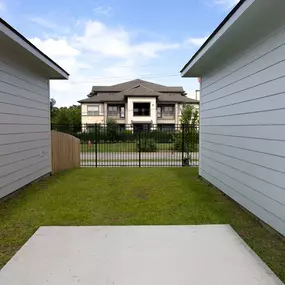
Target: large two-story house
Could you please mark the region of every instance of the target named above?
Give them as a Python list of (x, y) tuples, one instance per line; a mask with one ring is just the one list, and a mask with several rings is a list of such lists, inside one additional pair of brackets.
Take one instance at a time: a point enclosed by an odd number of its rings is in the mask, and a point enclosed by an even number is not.
[(170, 87), (157, 84), (138, 79), (110, 86), (93, 86), (92, 90), (87, 99), (81, 100), (82, 123), (85, 129), (95, 124), (106, 124), (109, 117), (115, 119), (122, 127), (135, 130), (144, 130), (152, 128), (165, 129), (174, 129), (176, 124), (179, 124), (179, 120), (182, 108), (184, 104), (188, 104), (199, 105), (199, 101), (186, 97), (186, 94), (182, 87)]

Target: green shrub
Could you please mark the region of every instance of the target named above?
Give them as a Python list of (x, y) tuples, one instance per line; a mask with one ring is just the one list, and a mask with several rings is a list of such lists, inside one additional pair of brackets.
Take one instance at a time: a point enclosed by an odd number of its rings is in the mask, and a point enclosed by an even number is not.
[(118, 141), (119, 137), (119, 127), (115, 120), (111, 119), (108, 119), (107, 122), (106, 131), (107, 135), (107, 139), (108, 141), (113, 142)]
[(130, 142), (134, 140), (135, 138), (134, 133), (130, 130), (122, 130), (119, 134), (119, 141), (124, 142)]
[[(182, 137), (182, 132), (177, 132), (173, 137), (174, 141), (173, 145), (173, 149), (176, 151), (182, 152), (197, 152), (199, 148), (199, 137), (197, 133), (195, 132), (185, 132), (184, 135), (184, 142), (183, 144)], [(184, 146), (184, 150), (183, 148)]]
[(90, 141), (94, 143), (95, 143), (97, 139), (97, 142), (104, 141), (102, 142), (107, 141), (106, 131), (105, 133), (104, 130), (102, 130), (98, 128), (96, 132), (95, 128), (94, 130), (89, 130), (84, 132), (80, 132), (76, 134), (73, 135), (82, 141), (82, 142), (86, 142)]
[(157, 144), (155, 140), (150, 138), (142, 138), (141, 140), (137, 142), (137, 151), (146, 152), (156, 152), (157, 150)]
[[(141, 138), (149, 139), (153, 139), (158, 143), (171, 143), (173, 139), (173, 132), (169, 132), (158, 130), (152, 130), (154, 131), (146, 132), (141, 132), (140, 135)], [(136, 135), (137, 139), (139, 137), (138, 132)]]
[(158, 143), (171, 143), (173, 140), (173, 132), (169, 131), (167, 131), (155, 130), (151, 132), (151, 138), (156, 139), (154, 140)]

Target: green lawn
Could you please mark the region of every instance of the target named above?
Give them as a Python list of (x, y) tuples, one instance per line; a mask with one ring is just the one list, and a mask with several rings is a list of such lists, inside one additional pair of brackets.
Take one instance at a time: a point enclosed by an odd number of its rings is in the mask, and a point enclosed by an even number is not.
[(4, 265), (41, 225), (176, 225), (209, 224), (230, 224), (240, 235), (283, 281), (285, 281), (285, 240), (276, 234), (263, 228), (258, 221), (213, 187), (209, 186), (199, 179), (196, 168), (81, 168), (50, 178), (28, 187), (6, 201), (0, 201), (0, 267)]
[[(136, 142), (122, 142), (120, 143), (99, 143), (97, 146), (97, 151), (100, 152), (137, 152)], [(157, 145), (158, 151), (172, 151), (173, 149), (173, 144), (169, 143), (158, 143)], [(90, 146), (86, 143), (82, 144), (81, 145), (81, 152), (95, 152), (96, 150), (96, 145), (94, 144), (90, 145)]]

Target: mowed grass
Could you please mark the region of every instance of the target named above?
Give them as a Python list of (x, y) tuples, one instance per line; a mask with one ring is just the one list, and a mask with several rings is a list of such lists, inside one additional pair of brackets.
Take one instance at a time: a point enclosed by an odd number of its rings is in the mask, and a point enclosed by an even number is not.
[(244, 211), (234, 202), (213, 187), (208, 185), (198, 178), (197, 168), (82, 168), (77, 170), (69, 171), (57, 176), (48, 178), (36, 184), (30, 186), (5, 201), (0, 201), (0, 267), (4, 265), (40, 226), (63, 225), (61, 226), (76, 225), (86, 226), (95, 225), (169, 225), (230, 224), (248, 244), (268, 265), (281, 279), (285, 282), (285, 240), (278, 235), (266, 229), (252, 216)]
[[(97, 152), (105, 153), (112, 152), (137, 152), (137, 146), (135, 142), (121, 142), (119, 143), (98, 143), (97, 146)], [(96, 144), (90, 144), (89, 146), (87, 142), (81, 144), (81, 152), (96, 152)], [(173, 149), (173, 144), (171, 143), (158, 143), (157, 146), (158, 151), (172, 151)]]

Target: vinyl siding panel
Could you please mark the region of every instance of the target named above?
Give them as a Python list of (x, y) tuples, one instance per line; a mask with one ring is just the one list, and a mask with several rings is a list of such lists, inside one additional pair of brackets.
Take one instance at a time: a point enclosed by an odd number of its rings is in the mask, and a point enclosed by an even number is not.
[(16, 60), (11, 57), (7, 51), (1, 51), (0, 60), (0, 198), (5, 196), (46, 174), (51, 172), (51, 152), (49, 106), (49, 83), (47, 78), (36, 71), (32, 71), (28, 66), (18, 65)]
[(223, 66), (218, 67), (202, 78), (201, 91), (200, 120), (201, 124), (200, 155), (200, 175), (220, 189), (258, 217), (285, 236), (285, 86), (285, 32), (283, 28), (278, 31), (265, 36), (263, 40), (234, 58)]

